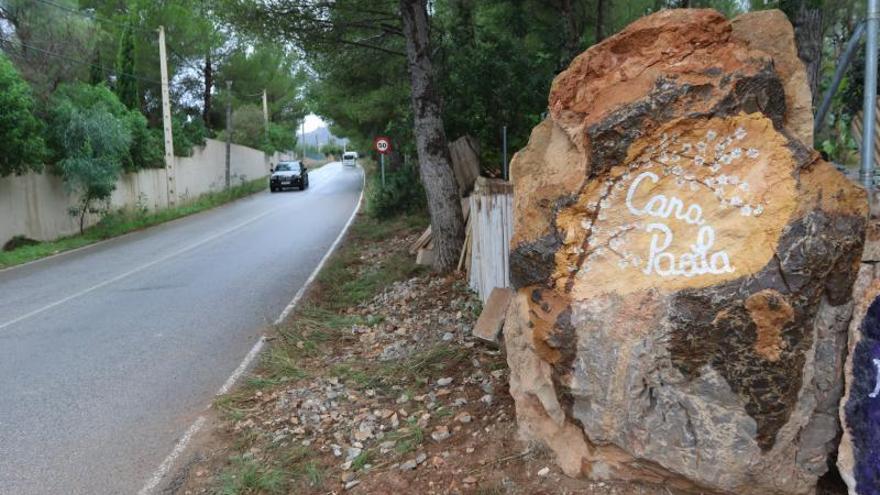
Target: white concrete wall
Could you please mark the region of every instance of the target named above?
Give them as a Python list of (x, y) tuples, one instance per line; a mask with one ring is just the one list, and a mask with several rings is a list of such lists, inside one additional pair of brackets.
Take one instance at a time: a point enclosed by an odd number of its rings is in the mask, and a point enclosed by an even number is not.
[[(69, 215), (69, 207), (76, 205), (76, 197), (68, 193), (60, 177), (45, 172), (41, 174), (30, 174), (0, 178), (0, 247), (14, 236), (20, 235), (39, 240), (50, 240), (78, 232), (77, 220)], [(177, 195), (179, 204), (190, 201), (205, 193), (222, 189), (225, 182), (225, 142), (209, 139), (204, 147), (195, 147), (193, 156), (176, 158)], [(167, 208), (166, 174), (164, 169), (148, 169), (121, 176), (111, 199), (111, 208), (116, 209), (135, 206), (140, 203), (151, 209)], [(258, 150), (233, 144), (231, 148), (231, 183), (235, 184), (267, 176), (270, 165), (279, 162), (280, 155), (268, 155)], [(87, 222), (92, 225), (100, 219), (91, 215)]]

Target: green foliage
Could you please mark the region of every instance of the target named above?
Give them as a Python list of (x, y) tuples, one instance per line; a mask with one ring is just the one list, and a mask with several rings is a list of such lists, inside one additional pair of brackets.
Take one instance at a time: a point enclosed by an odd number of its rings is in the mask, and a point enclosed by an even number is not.
[[(269, 118), (271, 122), (292, 128), (307, 114), (300, 98), (307, 76), (300, 66), (299, 61), (295, 54), (284, 49), (277, 45), (260, 44), (255, 47), (243, 47), (232, 52), (217, 70), (216, 83), (219, 90), (217, 101), (223, 104), (215, 106), (215, 111), (225, 111), (226, 102), (231, 98), (234, 112), (246, 106), (255, 105), (261, 109), (262, 92), (266, 90)], [(223, 122), (226, 116), (217, 114), (212, 122)], [(232, 82), (231, 94), (226, 89), (226, 81)]]
[(54, 128), (54, 121), (59, 117), (59, 108), (85, 110), (100, 109), (119, 121), (128, 135), (129, 149), (120, 159), (123, 170), (129, 172), (144, 168), (162, 167), (163, 161), (163, 144), (161, 136), (158, 132), (148, 128), (146, 119), (139, 111), (126, 108), (112, 91), (103, 85), (94, 86), (82, 83), (74, 83), (61, 85), (53, 96), (49, 111), (50, 131), (50, 140), (56, 159), (64, 159), (70, 150), (64, 148), (58, 129)]
[(270, 122), (269, 127), (268, 142), (261, 148), (268, 153), (273, 153), (277, 151), (290, 151), (296, 148), (297, 141), (294, 127), (289, 125)]
[(41, 136), (42, 124), (33, 115), (35, 105), (30, 89), (7, 58), (0, 52), (0, 151), (0, 176), (5, 176), (13, 173), (20, 174), (28, 170), (40, 170), (47, 153), (46, 145)]
[(13, 60), (24, 79), (30, 83), (33, 91), (39, 101), (45, 101), (61, 83), (88, 80), (90, 68), (83, 60), (91, 61), (96, 43), (100, 36), (100, 27), (85, 16), (73, 15), (68, 11), (79, 8), (77, 0), (56, 0), (52, 2), (40, 2), (32, 0), (1, 0), (0, 5), (0, 37), (5, 41), (0, 47)]
[(138, 110), (132, 110), (125, 118), (132, 135), (132, 139), (129, 157), (124, 163), (125, 171), (129, 172), (147, 168), (162, 168), (164, 164), (164, 141), (161, 129), (150, 129), (146, 119)]
[[(231, 141), (234, 143), (258, 149), (263, 147), (266, 140), (266, 128), (262, 110), (256, 105), (244, 105), (234, 110), (232, 114), (232, 132)], [(224, 131), (218, 135), (218, 139), (222, 140), (226, 140), (227, 133)]]
[[(256, 105), (244, 105), (234, 111), (232, 117), (232, 142), (238, 144), (272, 153), (276, 151), (283, 151), (294, 150), (296, 143), (295, 132), (292, 126), (271, 122), (267, 131), (262, 110)], [(222, 131), (218, 136), (219, 140), (226, 140), (226, 132)]]
[[(172, 119), (173, 128), (174, 150), (174, 155), (184, 157), (192, 156), (194, 147), (201, 147), (205, 146), (207, 138), (211, 136), (211, 132), (205, 125), (203, 119), (179, 115), (175, 115)], [(164, 143), (160, 142), (163, 147)]]
[(241, 495), (255, 493), (284, 493), (285, 477), (282, 471), (261, 466), (255, 459), (235, 456), (232, 460), (232, 466), (221, 475), (221, 485), (219, 493), (223, 495)]
[[(559, 56), (554, 54), (545, 33), (529, 33), (526, 29), (519, 35), (501, 25), (517, 11), (501, 12), (499, 6), (483, 5), (475, 14), (472, 39), (466, 44), (460, 37), (452, 36), (444, 39), (439, 63), (445, 70), (438, 70), (440, 84), (444, 97), (444, 115), (448, 134), (452, 139), (470, 133), (481, 143), (483, 168), (500, 170), (502, 162), (502, 127), (508, 126), (508, 155), (525, 146), (531, 130), (541, 119), (541, 114), (545, 109), (550, 84)], [(447, 18), (445, 22), (458, 23), (456, 18)], [(484, 84), (491, 79), (493, 84)]]
[(424, 211), (426, 207), (425, 192), (419, 179), (418, 172), (414, 167), (402, 167), (401, 169), (393, 172), (386, 171), (385, 178), (385, 185), (383, 186), (380, 172), (371, 174), (366, 193), (366, 213), (375, 218), (388, 218), (405, 213)]
[(134, 75), (136, 67), (135, 62), (135, 49), (134, 20), (130, 19), (126, 24), (122, 32), (119, 44), (119, 51), (117, 56), (116, 69), (116, 93), (123, 104), (128, 108), (133, 110), (140, 109), (140, 99), (139, 95), (138, 82)]
[(67, 187), (79, 196), (78, 206), (71, 209), (71, 215), (79, 217), (80, 232), (84, 231), (84, 220), (87, 213), (101, 213), (94, 203), (108, 200), (123, 169), (123, 163), (130, 158), (132, 135), (127, 119), (127, 111), (118, 111), (121, 104), (107, 88), (78, 84), (62, 86), (53, 97), (50, 119), (50, 133), (53, 145), (60, 158), (57, 165)]
[(320, 153), (326, 156), (342, 157), (343, 152), (343, 146), (336, 143), (327, 143), (320, 148)]
[[(93, 36), (95, 50), (100, 53), (103, 60), (117, 62), (121, 51), (128, 51), (124, 42), (124, 31), (129, 30), (133, 35), (133, 48), (126, 64), (135, 71), (124, 70), (116, 63), (111, 64), (119, 75), (123, 72), (139, 76), (136, 82), (139, 106), (153, 124), (161, 121), (161, 100), (159, 52), (156, 41), (156, 30), (158, 26), (165, 26), (169, 73), (175, 75), (171, 93), (172, 107), (176, 110), (191, 110), (202, 101), (204, 84), (199, 62), (208, 54), (212, 54), (215, 64), (222, 59), (220, 54), (230, 49), (223, 44), (232, 37), (229, 32), (217, 25), (212, 10), (217, 3), (211, 1), (173, 0), (160, 1), (140, 0), (61, 0), (73, 4), (73, 9), (81, 9), (107, 22), (95, 22), (101, 36)], [(126, 99), (122, 98), (130, 108), (134, 108)], [(81, 16), (67, 14), (68, 17), (80, 18)], [(235, 39), (234, 44), (242, 43)]]

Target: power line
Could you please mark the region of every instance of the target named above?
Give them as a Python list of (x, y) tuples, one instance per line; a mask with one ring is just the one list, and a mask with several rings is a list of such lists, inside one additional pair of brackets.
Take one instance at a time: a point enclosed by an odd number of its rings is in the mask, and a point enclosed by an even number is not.
[[(161, 86), (161, 82), (132, 74), (117, 71), (80, 59), (75, 58), (25, 43), (20, 41), (16, 43), (5, 39), (0, 38), (0, 42), (9, 46), (21, 46), (47, 55), (52, 56), (72, 62), (85, 66), (98, 69), (108, 74), (114, 74), (118, 76), (127, 76), (140, 81)], [(18, 57), (23, 57), (19, 53)]]
[[(121, 23), (117, 21), (88, 12), (61, 5), (50, 0), (33, 0), (58, 9), (71, 14), (80, 16), (88, 19), (113, 25), (121, 29), (130, 29), (133, 31), (138, 32), (152, 36), (156, 35), (157, 30), (138, 27), (132, 24)], [(190, 58), (180, 54), (172, 45), (168, 44), (167, 48), (182, 61), (186, 61)], [(192, 70), (196, 67), (190, 67)]]
[(155, 31), (140, 27), (123, 23), (97, 15), (97, 13), (91, 13), (56, 3), (50, 0), (32, 0), (44, 4), (53, 7), (73, 15), (77, 15), (87, 19), (108, 24), (111, 24), (122, 29), (130, 28), (135, 31), (146, 33), (155, 34)]

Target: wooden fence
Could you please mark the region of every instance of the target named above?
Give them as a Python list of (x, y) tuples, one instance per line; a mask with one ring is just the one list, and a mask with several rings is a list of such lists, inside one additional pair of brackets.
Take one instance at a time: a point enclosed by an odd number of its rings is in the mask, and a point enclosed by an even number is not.
[(469, 270), (469, 286), (480, 295), (482, 301), (486, 302), (494, 288), (505, 288), (510, 286), (509, 271), (509, 247), (512, 233), (513, 205), (513, 187), (511, 183), (497, 179), (489, 179), (480, 177), (476, 182), (474, 190), (469, 199)]

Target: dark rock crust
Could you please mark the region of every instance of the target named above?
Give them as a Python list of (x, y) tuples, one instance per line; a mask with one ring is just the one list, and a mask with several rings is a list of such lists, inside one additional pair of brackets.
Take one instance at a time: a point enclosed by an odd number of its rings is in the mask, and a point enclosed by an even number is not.
[[(815, 211), (789, 225), (784, 232), (774, 259), (758, 272), (753, 275), (711, 287), (682, 290), (672, 296), (668, 313), (671, 358), (674, 366), (691, 379), (697, 378), (701, 367), (708, 364), (725, 378), (731, 388), (744, 402), (746, 411), (757, 423), (757, 442), (764, 452), (773, 447), (777, 431), (787, 422), (801, 388), (805, 354), (812, 346), (814, 317), (823, 295), (834, 306), (847, 303), (863, 242), (864, 218), (848, 216), (833, 217), (821, 211)], [(781, 329), (780, 358), (771, 361), (756, 351), (757, 328), (744, 305), (749, 296), (766, 289), (779, 293), (794, 310), (794, 318)]]

